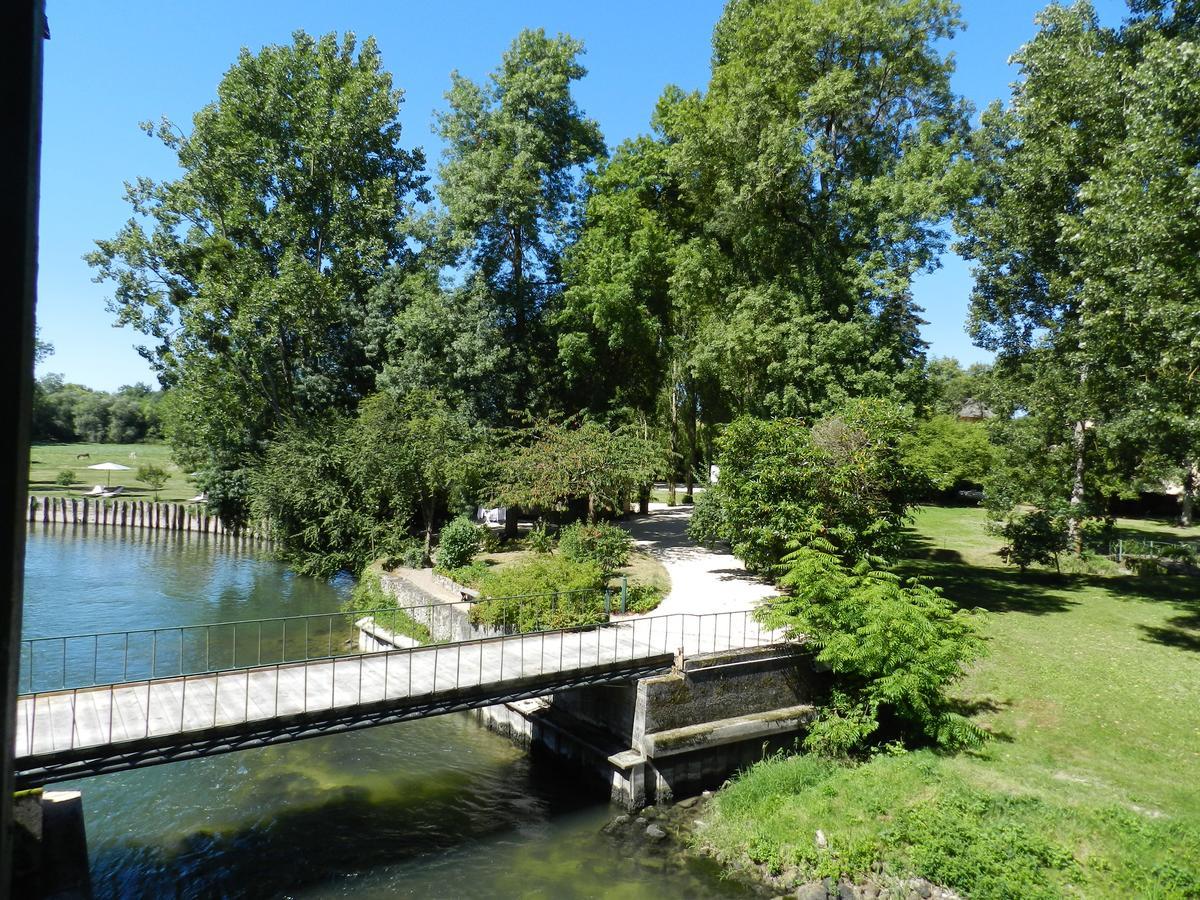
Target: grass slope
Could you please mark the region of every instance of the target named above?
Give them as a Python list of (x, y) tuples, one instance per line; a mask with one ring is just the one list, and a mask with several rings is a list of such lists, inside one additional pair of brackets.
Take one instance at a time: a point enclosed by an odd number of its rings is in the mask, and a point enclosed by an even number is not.
[[(170, 472), (170, 479), (158, 495), (161, 501), (182, 501), (197, 495), (197, 488), (172, 460), (170, 447), (165, 444), (117, 444), (74, 443), (70, 444), (35, 444), (31, 446), (31, 461), (29, 473), (29, 493), (36, 496), (79, 497), (97, 484), (109, 484), (108, 472), (89, 470), (87, 466), (104, 462), (112, 462), (131, 467), (129, 471), (111, 472), (111, 486), (124, 486), (126, 498), (153, 500), (153, 492), (136, 480), (136, 467), (149, 463), (158, 465)], [(59, 486), (55, 480), (62, 469), (72, 471), (74, 482), (70, 489)], [(86, 453), (88, 458), (77, 458)]]
[[(991, 651), (955, 689), (963, 707), (995, 736), (981, 752), (951, 756), (921, 750), (850, 767), (806, 757), (772, 759), (754, 767), (718, 796), (717, 814), (703, 836), (704, 843), (729, 862), (749, 856), (780, 869), (798, 865), (805, 876), (846, 873), (861, 876), (879, 859), (893, 875), (922, 875), (973, 897), (1200, 897), (1200, 581), (1184, 577), (1064, 576), (1034, 572), (1022, 577), (1002, 566), (980, 509), (926, 508), (916, 518), (907, 572), (926, 576), (961, 605), (989, 610), (985, 628)], [(818, 850), (813, 838), (818, 828), (828, 837), (829, 850)], [(1151, 529), (1147, 522), (1120, 522), (1125, 528)]]

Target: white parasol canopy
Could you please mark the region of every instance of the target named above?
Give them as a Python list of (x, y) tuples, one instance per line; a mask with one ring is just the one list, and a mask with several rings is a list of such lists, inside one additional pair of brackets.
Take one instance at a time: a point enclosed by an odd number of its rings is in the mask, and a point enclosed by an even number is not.
[(87, 466), (88, 469), (101, 470), (108, 472), (107, 484), (111, 485), (111, 471), (126, 471), (132, 469), (130, 467), (115, 463), (109, 462), (105, 462)]

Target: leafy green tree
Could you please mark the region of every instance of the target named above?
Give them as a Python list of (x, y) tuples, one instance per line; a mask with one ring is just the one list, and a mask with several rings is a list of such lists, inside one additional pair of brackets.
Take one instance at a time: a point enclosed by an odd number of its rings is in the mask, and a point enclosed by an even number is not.
[(781, 582), (790, 592), (767, 602), (760, 614), (765, 624), (805, 638), (816, 653), (816, 661), (828, 666), (836, 679), (829, 698), (805, 737), (806, 748), (839, 757), (862, 749), (867, 744), (899, 740), (923, 742), (951, 749), (982, 745), (987, 733), (955, 710), (945, 691), (964, 675), (966, 666), (983, 654), (984, 645), (974, 618), (943, 597), (937, 589), (874, 567), (869, 557), (848, 564), (833, 544), (812, 533), (801, 536), (784, 558)]
[(1146, 24), (1132, 26), (1126, 40), (1138, 42), (1138, 64), (1122, 84), (1126, 130), (1118, 152), (1108, 155), (1079, 192), (1084, 209), (1071, 249), (1078, 254), (1082, 293), (1089, 309), (1085, 348), (1094, 391), (1107, 411), (1111, 426), (1100, 437), (1134, 475), (1167, 477), (1181, 484), (1180, 524), (1190, 525), (1200, 489), (1200, 390), (1197, 386), (1197, 353), (1200, 346), (1200, 186), (1200, 147), (1194, 137), (1200, 132), (1200, 53), (1194, 38), (1182, 41)]
[(720, 481), (705, 493), (716, 499), (704, 502), (721, 504), (719, 514), (707, 509), (701, 520), (707, 533), (694, 535), (708, 542), (718, 537), (729, 541), (734, 554), (753, 570), (770, 572), (800, 534), (818, 533), (851, 560), (869, 554), (895, 555), (902, 539), (902, 529), (910, 509), (925, 488), (919, 474), (907, 467), (901, 450), (902, 439), (912, 428), (912, 416), (899, 406), (886, 400), (863, 399), (850, 402), (810, 427), (795, 419), (762, 420), (744, 417), (731, 422), (719, 441)]
[(632, 550), (632, 539), (628, 532), (616, 525), (601, 523), (574, 523), (563, 528), (559, 535), (559, 551), (566, 558), (575, 562), (594, 562), (599, 568), (605, 582), (619, 569), (627, 564)]
[(947, 415), (955, 417), (966, 412), (993, 413), (996, 405), (995, 390), (992, 383), (992, 365), (985, 363), (974, 363), (964, 368), (954, 357), (937, 357), (929, 360), (926, 366), (929, 393), (925, 406), (935, 415)]
[(486, 283), (477, 277), (460, 286), (443, 286), (436, 273), (425, 268), (413, 273), (402, 269), (387, 275), (373, 293), (373, 297), (391, 318), (384, 327), (383, 367), (379, 379), (381, 388), (398, 395), (416, 389), (430, 390), (468, 413), (472, 421), (496, 425), (505, 422), (515, 389), (514, 367), (516, 359), (491, 304)]
[[(248, 494), (253, 514), (273, 529), (281, 555), (303, 573), (329, 576), (341, 570), (358, 572), (367, 562), (389, 551), (388, 532), (406, 528), (411, 513), (410, 492), (399, 498), (389, 494), (386, 503), (376, 496), (376, 507), (368, 506), (353, 468), (356, 460), (349, 437), (350, 421), (332, 417), (317, 428), (293, 426), (279, 432), (253, 470), (231, 476), (245, 478), (248, 483), (234, 487)], [(377, 493), (386, 489), (375, 485)]]
[(531, 410), (544, 398), (548, 383), (541, 368), (554, 358), (546, 316), (561, 294), (561, 255), (574, 230), (574, 209), (582, 170), (605, 152), (598, 124), (583, 115), (572, 96), (571, 85), (587, 73), (579, 61), (583, 44), (565, 35), (549, 38), (540, 30), (522, 30), (486, 83), (478, 84), (454, 72), (448, 97), (449, 109), (438, 117), (438, 130), (446, 145), (437, 188), (456, 242), (466, 251), (469, 263), (484, 283), (505, 343), (511, 348), (516, 368), (508, 409)]
[(363, 402), (350, 437), (353, 459), (352, 471), (367, 504), (380, 520), (405, 525), (415, 512), (423, 532), (425, 564), (432, 559), (433, 536), (440, 521), (453, 509), (469, 503), (478, 491), (480, 433), (466, 417), (430, 391), (415, 390), (399, 398), (382, 391)]
[(999, 552), (1005, 561), (1018, 566), (1024, 573), (1032, 563), (1047, 565), (1052, 562), (1059, 571), (1059, 555), (1070, 547), (1070, 542), (1067, 525), (1064, 519), (1045, 510), (1034, 510), (1026, 513), (1015, 515), (996, 530), (1008, 542)]
[(162, 467), (152, 463), (138, 465), (135, 474), (136, 480), (148, 486), (154, 493), (155, 503), (159, 498), (159, 493), (166, 484), (170, 477), (170, 473)]
[[(185, 467), (202, 469), (202, 483), (214, 497), (215, 480), (229, 487), (241, 481), (265, 443), (287, 422), (318, 421), (329, 409), (349, 411), (374, 388), (375, 371), (362, 331), (369, 290), (388, 266), (411, 257), (404, 223), (414, 201), (425, 198), (422, 154), (401, 149), (398, 110), (402, 97), (383, 68), (375, 41), (327, 35), (317, 40), (298, 30), (289, 45), (267, 46), (256, 55), (244, 49), (219, 83), (216, 100), (196, 113), (189, 133), (168, 121), (143, 127), (175, 154), (183, 174), (175, 180), (138, 179), (125, 189), (134, 216), (113, 239), (101, 240), (87, 258), (100, 280), (114, 283), (111, 305), (119, 323), (139, 329), (155, 342), (146, 353), (172, 394), (165, 430)], [(236, 515), (236, 497), (228, 491), (219, 503), (222, 515)]]
[[(1119, 87), (1128, 60), (1115, 31), (1101, 27), (1091, 5), (1083, 1), (1069, 8), (1051, 6), (1038, 16), (1040, 31), (1013, 58), (1022, 73), (1007, 109), (995, 103), (985, 113), (972, 145), (979, 180), (976, 201), (963, 207), (958, 215), (959, 251), (976, 262), (969, 326), (976, 343), (998, 353), (997, 375), (1008, 383), (1008, 412), (1021, 411), (1039, 419), (1039, 428), (1018, 427), (1022, 438), (1038, 433), (1045, 440), (1025, 444), (1031, 455), (1013, 461), (1013, 466), (1046, 470), (1046, 464), (1061, 466), (1061, 447), (1070, 447), (1070, 471), (1057, 471), (1042, 480), (1053, 486), (1069, 506), (1072, 527), (1099, 502), (1088, 464), (1094, 448), (1094, 427), (1102, 418), (1088, 379), (1097, 375), (1086, 350), (1090, 311), (1080, 277), (1080, 254), (1070, 238), (1081, 222), (1080, 188), (1120, 141), (1123, 129)], [(1019, 498), (1042, 505), (1053, 502), (1050, 497)]]
[[(719, 250), (729, 274), (721, 314), (705, 319), (709, 329), (699, 337), (735, 411), (758, 415), (817, 416), (858, 395), (912, 397), (920, 391), (922, 346), (917, 330), (920, 320), (908, 289), (915, 274), (933, 267), (947, 237), (940, 222), (965, 185), (966, 168), (957, 164), (966, 130), (966, 107), (949, 88), (953, 63), (937, 46), (960, 28), (954, 5), (944, 0), (771, 0), (729, 3), (714, 33), (713, 77), (696, 115), (684, 103), (670, 122), (683, 133), (671, 150), (675, 166), (698, 174), (685, 183), (712, 243), (696, 246), (703, 255)], [(695, 269), (700, 276), (719, 268), (710, 263)]]
[(535, 425), (520, 436), (525, 442), (516, 446), (499, 459), (491, 490), (494, 501), (500, 505), (563, 511), (570, 501), (578, 498), (587, 500), (587, 522), (592, 523), (600, 510), (621, 511), (623, 501), (651, 478), (666, 463), (663, 449), (632, 426), (609, 428), (594, 422), (546, 422)]
[(994, 452), (985, 425), (962, 421), (951, 415), (942, 414), (917, 424), (915, 430), (903, 440), (903, 459), (910, 470), (919, 473), (936, 491), (949, 491), (963, 484), (982, 485), (990, 473), (993, 462)]

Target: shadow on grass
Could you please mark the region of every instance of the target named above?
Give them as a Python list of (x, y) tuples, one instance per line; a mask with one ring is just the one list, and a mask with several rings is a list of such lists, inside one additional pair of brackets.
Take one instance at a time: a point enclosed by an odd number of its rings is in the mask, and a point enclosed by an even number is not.
[(1138, 625), (1139, 630), (1143, 632), (1146, 640), (1166, 646), (1193, 652), (1200, 653), (1200, 631), (1175, 627), (1169, 627)]
[[(987, 697), (980, 698), (951, 698), (949, 705), (950, 711), (966, 718), (973, 719), (980, 715), (997, 713), (1012, 706), (1011, 701), (1000, 701)], [(1011, 733), (981, 725), (988, 734), (991, 741), (1002, 743), (1013, 743), (1014, 739)]]
[(970, 565), (956, 550), (934, 547), (922, 536), (909, 532), (907, 557), (899, 567), (901, 574), (920, 577), (931, 584), (942, 588), (947, 598), (963, 608), (982, 608), (990, 612), (1019, 612), (1038, 615), (1067, 611), (1078, 602), (1059, 595), (1064, 587), (1070, 587), (1067, 578), (1048, 573), (1030, 572), (1022, 574), (1015, 570)]
[(1180, 528), (1175, 521), (1164, 519), (1153, 519), (1155, 523), (1163, 527), (1156, 529), (1122, 525), (1118, 525), (1115, 530), (1115, 538), (1127, 540), (1133, 540), (1163, 542), (1200, 542), (1200, 537), (1196, 536), (1187, 529)]

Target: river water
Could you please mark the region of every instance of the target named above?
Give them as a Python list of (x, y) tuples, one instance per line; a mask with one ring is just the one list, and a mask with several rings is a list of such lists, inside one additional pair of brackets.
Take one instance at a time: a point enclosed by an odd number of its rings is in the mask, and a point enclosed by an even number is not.
[[(86, 779), (60, 786), (83, 791), (93, 883), (97, 897), (391, 897), (696, 898), (746, 896), (743, 887), (721, 879), (716, 866), (706, 861), (629, 856), (599, 830), (618, 810), (597, 797), (581, 794), (577, 784), (545, 762), (534, 762), (509, 742), (475, 725), (464, 715), (452, 715)], [(132, 531), (32, 527), (27, 546), (24, 637), (34, 637), (332, 612), (352, 588), (348, 580), (331, 583), (296, 575), (274, 560), (203, 537)]]

